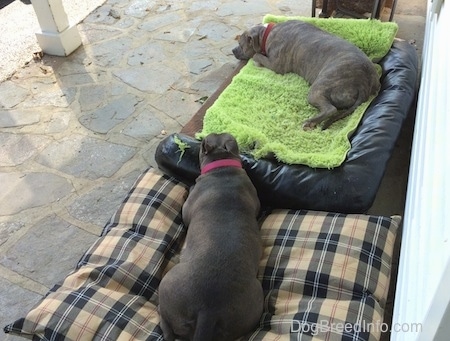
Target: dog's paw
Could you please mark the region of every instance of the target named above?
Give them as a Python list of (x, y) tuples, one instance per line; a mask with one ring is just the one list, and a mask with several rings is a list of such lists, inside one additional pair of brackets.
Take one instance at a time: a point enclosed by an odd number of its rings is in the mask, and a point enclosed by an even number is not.
[(264, 65), (263, 61), (266, 57), (259, 53), (257, 53), (252, 56), (255, 66), (260, 67), (264, 67)]
[(303, 130), (306, 131), (310, 131), (316, 128), (317, 124), (311, 121), (305, 121), (302, 126)]
[(263, 65), (259, 62), (253, 58), (254, 65), (257, 67), (263, 67)]

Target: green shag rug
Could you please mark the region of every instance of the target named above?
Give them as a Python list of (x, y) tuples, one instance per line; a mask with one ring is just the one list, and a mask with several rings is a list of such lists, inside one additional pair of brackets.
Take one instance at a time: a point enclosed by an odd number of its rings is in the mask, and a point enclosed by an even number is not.
[[(317, 114), (317, 109), (308, 104), (307, 97), (310, 87), (304, 79), (295, 74), (279, 75), (268, 69), (255, 66), (251, 59), (234, 78), (231, 83), (207, 111), (204, 118), (203, 130), (195, 136), (200, 139), (211, 133), (227, 132), (235, 136), (242, 151), (250, 154), (256, 158), (274, 157), (281, 162), (288, 164), (303, 164), (315, 168), (334, 168), (343, 163), (351, 147), (349, 138), (354, 131), (373, 97), (356, 109), (353, 114), (332, 124), (328, 129), (322, 131), (320, 127), (310, 131), (303, 131), (302, 124), (306, 119)], [(389, 51), (398, 28), (396, 23), (373, 20), (331, 18), (327, 19), (298, 17), (286, 17), (266, 15), (263, 22), (279, 22), (291, 19), (303, 20), (350, 41), (364, 51), (371, 60), (378, 61)]]

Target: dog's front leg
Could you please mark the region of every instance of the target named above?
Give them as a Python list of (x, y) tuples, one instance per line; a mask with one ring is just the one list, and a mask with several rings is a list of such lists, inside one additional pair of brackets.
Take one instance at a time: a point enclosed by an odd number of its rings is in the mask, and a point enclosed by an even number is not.
[(261, 67), (265, 67), (271, 69), (271, 63), (268, 57), (260, 53), (256, 53), (253, 57), (253, 61), (254, 60), (256, 66)]

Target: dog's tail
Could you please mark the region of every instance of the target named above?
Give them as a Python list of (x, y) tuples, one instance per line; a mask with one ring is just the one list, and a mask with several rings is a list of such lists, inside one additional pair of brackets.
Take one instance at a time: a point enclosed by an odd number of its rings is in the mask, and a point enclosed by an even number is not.
[(217, 322), (217, 316), (213, 313), (208, 314), (208, 313), (204, 311), (200, 311), (197, 316), (196, 325), (194, 335), (192, 341), (207, 341), (212, 340), (210, 341), (216, 340), (215, 335), (216, 326)]

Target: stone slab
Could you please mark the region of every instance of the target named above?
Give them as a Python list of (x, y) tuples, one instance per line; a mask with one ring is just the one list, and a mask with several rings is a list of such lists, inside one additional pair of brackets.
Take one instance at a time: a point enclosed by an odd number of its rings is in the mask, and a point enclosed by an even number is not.
[(23, 127), (21, 126), (31, 125), (39, 122), (40, 116), (40, 112), (32, 110), (28, 111), (22, 110), (13, 110), (11, 111), (0, 111), (0, 128)]
[(79, 119), (80, 123), (82, 124), (87, 128), (95, 132), (105, 134), (117, 125), (121, 123), (135, 112), (137, 103), (141, 100), (135, 96), (127, 94), (112, 100), (104, 106), (92, 112), (82, 115)]
[(152, 32), (172, 24), (174, 23), (178, 23), (182, 21), (182, 17), (177, 13), (173, 12), (168, 12), (166, 13), (161, 15), (155, 16), (153, 16), (148, 19), (144, 19), (142, 22), (138, 27), (143, 30), (148, 32)]
[(53, 82), (43, 81), (40, 79), (36, 79), (31, 86), (31, 92), (32, 96), (23, 102), (23, 106), (27, 108), (33, 108), (47, 106), (52, 106), (62, 108), (66, 108), (74, 101), (77, 91), (75, 87), (61, 87), (56, 80), (52, 81)]
[[(22, 288), (12, 283), (5, 279), (0, 277), (0, 291), (3, 295), (0, 295), (0, 327), (2, 328), (20, 318), (25, 316), (28, 312), (42, 297), (41, 295)], [(13, 340), (24, 340), (23, 338), (7, 336), (0, 330), (2, 340)]]
[(133, 184), (137, 179), (140, 173), (139, 171), (133, 171), (125, 176), (116, 180), (108, 181), (76, 199), (72, 204), (67, 207), (69, 214), (76, 219), (88, 223), (94, 224), (102, 228), (103, 228), (113, 215), (126, 196)]
[(146, 16), (155, 6), (156, 5), (156, 1), (143, 0), (134, 0), (136, 1), (132, 1), (125, 11), (125, 14), (128, 15), (138, 18), (142, 18)]
[(125, 146), (82, 135), (74, 134), (70, 136), (49, 145), (37, 156), (36, 161), (43, 165), (77, 177), (92, 179), (96, 179), (100, 177), (110, 177), (115, 173), (135, 154), (136, 150), (134, 147)]
[(228, 63), (223, 65), (219, 68), (210, 72), (206, 75), (191, 85), (190, 89), (199, 91), (211, 94), (215, 92), (223, 82), (224, 79), (231, 74), (236, 67), (238, 63)]
[(196, 30), (196, 28), (194, 27), (190, 27), (186, 28), (180, 28), (178, 29), (165, 31), (155, 36), (156, 39), (168, 41), (173, 42), (178, 42), (185, 43), (189, 40)]
[[(0, 264), (49, 288), (53, 287), (56, 283), (60, 281), (73, 270), (83, 254), (93, 243), (99, 237), (78, 228), (55, 215), (51, 215), (43, 219), (30, 228), (27, 234), (17, 241), (0, 260)], [(65, 246), (70, 244), (70, 248)]]
[(4, 244), (11, 236), (22, 228), (24, 227), (24, 223), (16, 221), (12, 221), (10, 222), (6, 222), (0, 223), (0, 245)]
[(201, 105), (199, 102), (195, 102), (197, 101), (199, 96), (192, 94), (175, 90), (170, 90), (156, 100), (153, 101), (153, 106), (167, 115), (178, 122), (183, 126), (191, 119), (190, 115), (186, 115), (186, 113), (194, 113), (200, 109)]
[(122, 133), (133, 138), (149, 140), (161, 134), (161, 131), (165, 128), (163, 123), (157, 118), (153, 112), (147, 109), (142, 112), (135, 118), (123, 129)]
[(229, 40), (232, 41), (235, 39), (236, 35), (240, 33), (236, 28), (218, 21), (213, 21), (213, 20), (205, 23), (199, 26), (198, 30), (198, 34), (201, 36), (216, 42), (219, 41)]
[(118, 37), (111, 40), (102, 41), (95, 44), (89, 45), (88, 51), (89, 56), (94, 59), (97, 66), (104, 67), (111, 67), (116, 66), (120, 64), (124, 57), (133, 47), (133, 39), (130, 37)]
[(161, 94), (169, 90), (170, 86), (182, 77), (181, 74), (176, 71), (172, 68), (161, 63), (159, 64), (153, 64), (146, 67), (134, 67), (122, 69), (115, 71), (113, 74), (127, 84), (139, 90), (144, 92)]
[(0, 215), (12, 215), (27, 209), (38, 207), (50, 204), (67, 195), (71, 192), (73, 188), (70, 182), (63, 177), (50, 173), (27, 173), (16, 172), (12, 173), (0, 173), (0, 181), (2, 188), (2, 195), (0, 207)]
[(0, 102), (0, 108), (10, 109), (16, 106), (24, 100), (28, 95), (29, 91), (26, 89), (18, 85), (11, 81), (6, 81), (0, 84), (0, 93), (2, 94)]
[(231, 2), (222, 3), (218, 8), (217, 15), (220, 17), (233, 16), (240, 17), (238, 16), (257, 15), (261, 15), (261, 19), (262, 21), (262, 16), (266, 14), (271, 12), (271, 7), (267, 1), (233, 1)]
[(37, 154), (37, 152), (50, 142), (50, 139), (44, 136), (23, 134), (4, 133), (0, 133), (0, 166), (16, 166), (21, 164), (30, 158)]
[(92, 84), (85, 86), (80, 89), (78, 101), (82, 112), (91, 111), (96, 109), (100, 107), (106, 100), (109, 95), (109, 86), (104, 84)]
[(131, 51), (128, 60), (128, 65), (133, 66), (139, 66), (141, 65), (160, 62), (166, 59), (163, 46), (160, 42), (149, 41), (142, 45)]
[(83, 44), (90, 44), (98, 42), (106, 39), (110, 39), (116, 37), (122, 33), (122, 31), (108, 26), (102, 27), (84, 22), (78, 26), (82, 40)]

